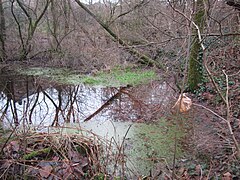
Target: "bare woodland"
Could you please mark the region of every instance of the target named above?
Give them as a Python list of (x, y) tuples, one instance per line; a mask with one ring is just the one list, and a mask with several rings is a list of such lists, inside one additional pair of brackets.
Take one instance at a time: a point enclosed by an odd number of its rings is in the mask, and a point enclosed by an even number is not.
[[(149, 65), (153, 65), (162, 68), (174, 69), (174, 72), (182, 73), (185, 61), (189, 61), (189, 74), (188, 81), (190, 90), (197, 89), (197, 84), (201, 83), (203, 58), (205, 54), (210, 54), (217, 51), (225, 44), (226, 48), (237, 49), (239, 32), (239, 2), (237, 1), (175, 1), (149, 1), (145, 0), (127, 1), (120, 1), (116, 2), (106, 1), (96, 3), (90, 2), (85, 4), (78, 0), (73, 1), (67, 0), (56, 1), (52, 0), (42, 1), (22, 1), (18, 0), (4, 1), (0, 2), (1, 27), (0, 31), (1, 43), (1, 62), (16, 61), (26, 61), (37, 59), (47, 60), (51, 63), (70, 67), (85, 66), (91, 70), (95, 68), (110, 66), (122, 63), (133, 62), (138, 62)], [(201, 44), (205, 46), (203, 50)]]
[(154, 67), (174, 83), (176, 91), (181, 94), (186, 91), (197, 93), (201, 91), (206, 91), (196, 98), (212, 101), (212, 93), (219, 97), (220, 108), (215, 111), (211, 110), (217, 103), (208, 108), (202, 105), (195, 105), (218, 116), (226, 125), (232, 144), (234, 155), (239, 158), (240, 154), (239, 140), (240, 136), (239, 104), (240, 98), (239, 90), (240, 56), (240, 0), (234, 0), (121, 0), (115, 1), (105, 0), (97, 2), (90, 1), (86, 3), (80, 0), (0, 0), (0, 59), (2, 66), (17, 63), (28, 65), (35, 64), (42, 66), (67, 67), (88, 72), (114, 68), (119, 65), (126, 66), (136, 64), (145, 68)]

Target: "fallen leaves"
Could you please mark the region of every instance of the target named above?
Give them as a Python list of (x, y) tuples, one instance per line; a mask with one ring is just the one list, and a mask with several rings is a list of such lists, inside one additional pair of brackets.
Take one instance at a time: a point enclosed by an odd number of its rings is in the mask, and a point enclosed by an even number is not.
[(42, 133), (34, 136), (29, 135), (28, 137), (25, 136), (26, 139), (23, 141), (21, 136), (12, 141), (8, 142), (3, 149), (3, 154), (0, 161), (0, 178), (12, 177), (13, 178), (24, 175), (26, 178), (30, 177), (34, 177), (38, 179), (80, 179), (84, 178), (91, 177), (91, 175), (96, 173), (97, 168), (95, 168), (94, 163), (100, 164), (97, 159), (99, 151), (97, 151), (96, 138), (94, 142), (92, 139), (76, 135), (66, 137), (60, 134), (46, 134)]
[(43, 178), (48, 178), (50, 175), (53, 169), (52, 166), (48, 165), (44, 166), (39, 169), (40, 176)]

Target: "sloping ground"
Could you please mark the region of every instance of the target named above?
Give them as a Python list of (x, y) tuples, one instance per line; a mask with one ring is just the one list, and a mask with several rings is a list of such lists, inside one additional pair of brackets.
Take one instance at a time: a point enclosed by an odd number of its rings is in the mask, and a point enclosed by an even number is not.
[(232, 177), (236, 178), (240, 176), (240, 172), (239, 171), (240, 165), (238, 161), (237, 157), (234, 156), (235, 148), (228, 129), (226, 123), (222, 121), (218, 118), (202, 109), (198, 109), (195, 113), (195, 130), (193, 138), (193, 143), (195, 148), (194, 151), (194, 156), (200, 161), (198, 162), (202, 167), (202, 169), (204, 176), (214, 177), (222, 177), (225, 173), (229, 172), (232, 176)]
[[(198, 179), (222, 179), (227, 178), (224, 180), (237, 179), (240, 177), (240, 168), (239, 159), (234, 155), (235, 147), (232, 140), (228, 129), (226, 123), (220, 120), (214, 115), (199, 107), (193, 106), (191, 110), (188, 114), (182, 115), (178, 115), (178, 117), (184, 117), (184, 123), (187, 123), (189, 127), (188, 136), (188, 141), (182, 141), (183, 145), (187, 153), (186, 154), (185, 158), (180, 159), (176, 162), (175, 171), (176, 175), (176, 179), (197, 180)], [(240, 134), (235, 131), (236, 135)]]

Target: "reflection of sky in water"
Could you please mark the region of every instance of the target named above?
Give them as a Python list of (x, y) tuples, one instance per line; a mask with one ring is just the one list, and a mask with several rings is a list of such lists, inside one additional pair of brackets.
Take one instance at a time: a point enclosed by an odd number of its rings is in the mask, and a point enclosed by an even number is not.
[[(62, 103), (61, 107), (62, 111), (60, 111), (58, 116), (59, 118), (59, 123), (62, 124), (67, 117), (68, 112), (70, 108), (70, 102), (73, 101), (71, 116), (70, 115), (71, 120), (75, 119), (76, 122), (80, 122), (93, 113), (104, 103), (103, 98), (104, 100), (103, 94), (101, 89), (89, 88), (84, 86), (80, 86), (80, 88), (70, 96), (70, 90), (66, 89), (61, 90), (61, 94), (60, 93)], [(36, 93), (24, 99), (20, 102), (15, 103), (19, 122), (23, 121), (24, 116), (29, 121), (30, 112), (33, 107), (36, 100), (37, 102), (34, 108), (34, 110), (31, 116), (31, 121), (34, 126), (47, 126), (51, 125), (54, 120), (56, 113), (56, 108), (54, 104), (58, 106), (59, 104), (59, 95), (60, 91), (53, 88), (48, 88), (45, 92), (50, 98), (51, 96), (52, 101), (42, 92), (39, 93), (39, 96)], [(12, 109), (9, 107), (7, 110), (6, 114), (3, 119), (4, 120), (4, 124), (6, 127), (9, 123), (13, 123), (13, 116)], [(7, 97), (3, 95), (2, 96), (0, 104), (1, 114), (6, 106), (7, 102)], [(98, 120), (101, 120), (103, 118), (98, 117)], [(76, 100), (73, 98), (76, 94)], [(30, 107), (26, 108), (28, 103)], [(13, 102), (11, 99), (11, 105)], [(38, 99), (37, 101), (37, 95)]]
[[(34, 126), (51, 126), (57, 116), (58, 120), (58, 124), (62, 125), (65, 122), (81, 122), (96, 111), (99, 108), (117, 92), (117, 88), (97, 88), (81, 85), (77, 86), (66, 86), (46, 88), (46, 90), (31, 95), (27, 98), (22, 99), (15, 103), (17, 115), (20, 125), (24, 118), (27, 122), (31, 121)], [(127, 93), (122, 93), (120, 98), (116, 99), (90, 120), (97, 120), (98, 123), (107, 120), (131, 120), (135, 121), (142, 120), (146, 120), (153, 111), (159, 111), (160, 107), (168, 105), (169, 98), (171, 95), (169, 88), (166, 83), (158, 84), (160, 83), (155, 83), (148, 85), (143, 85), (126, 89)], [(14, 119), (13, 112), (14, 107), (12, 99), (11, 101), (5, 115), (3, 117), (4, 126), (8, 126), (13, 123)], [(7, 103), (7, 97), (1, 92), (0, 113), (1, 117)], [(56, 116), (59, 104), (59, 100), (61, 103), (61, 109)]]

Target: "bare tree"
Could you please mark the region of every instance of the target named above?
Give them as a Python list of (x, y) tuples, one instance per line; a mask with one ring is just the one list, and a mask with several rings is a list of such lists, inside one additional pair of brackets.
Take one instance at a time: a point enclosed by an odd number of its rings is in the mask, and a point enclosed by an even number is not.
[(149, 57), (144, 54), (141, 53), (135, 49), (131, 47), (125, 42), (115, 33), (108, 27), (108, 25), (101, 20), (82, 3), (78, 0), (75, 0), (80, 7), (82, 8), (91, 16), (108, 32), (111, 37), (121, 45), (125, 47), (130, 53), (134, 55), (140, 59), (139, 61), (146, 64), (155, 65), (159, 67), (159, 68), (163, 68), (162, 64), (158, 63), (160, 62), (155, 61)]
[[(12, 1), (11, 2), (11, 11), (18, 28), (18, 31), (21, 43), (22, 48), (20, 56), (20, 60), (22, 60), (26, 58), (29, 53), (32, 49), (32, 46), (31, 41), (33, 38), (35, 31), (48, 8), (50, 0), (46, 0), (45, 4), (42, 10), (38, 16), (36, 11), (35, 13), (34, 11), (31, 7), (26, 5), (23, 1), (17, 0), (16, 1), (17, 4), (20, 8), (27, 19), (27, 34), (25, 38), (23, 35), (23, 26), (20, 21), (16, 15), (14, 11), (14, 6), (15, 0), (14, 0)], [(32, 13), (33, 11), (34, 13), (34, 14)]]

